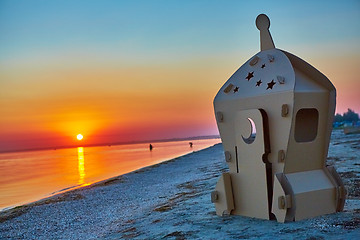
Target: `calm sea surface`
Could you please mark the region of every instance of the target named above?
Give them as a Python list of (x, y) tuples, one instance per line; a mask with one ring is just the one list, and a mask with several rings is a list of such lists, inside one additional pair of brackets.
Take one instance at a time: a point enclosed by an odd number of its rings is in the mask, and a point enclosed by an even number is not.
[(148, 144), (135, 144), (94, 147), (83, 147), (63, 149), (9, 153), (0, 154), (0, 210), (37, 200), (57, 193), (78, 187), (85, 186), (98, 181), (130, 172), (143, 167), (155, 164), (195, 151), (208, 147), (220, 142), (220, 139), (206, 139), (204, 140), (192, 140), (193, 145), (191, 148), (188, 141), (183, 141), (163, 142), (153, 143), (154, 148), (150, 152)]

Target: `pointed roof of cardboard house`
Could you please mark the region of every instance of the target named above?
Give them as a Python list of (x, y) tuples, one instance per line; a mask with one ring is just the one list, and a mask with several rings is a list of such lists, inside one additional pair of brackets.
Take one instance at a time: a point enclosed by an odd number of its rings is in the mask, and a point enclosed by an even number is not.
[(320, 72), (305, 61), (290, 53), (276, 48), (269, 31), (270, 21), (268, 17), (264, 14), (260, 14), (256, 20), (256, 25), (260, 32), (260, 41), (261, 51), (254, 56), (239, 68), (229, 79), (219, 91), (214, 101), (229, 100), (241, 98), (248, 98), (257, 96), (291, 91), (298, 92), (319, 92), (330, 91), (335, 93), (335, 89), (331, 82)]

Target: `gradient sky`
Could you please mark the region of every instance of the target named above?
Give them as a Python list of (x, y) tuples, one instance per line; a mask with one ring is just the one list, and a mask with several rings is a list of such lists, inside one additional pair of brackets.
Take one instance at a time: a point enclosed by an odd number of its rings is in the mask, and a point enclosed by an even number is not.
[(337, 113), (344, 113), (348, 107), (360, 113), (360, 1), (223, 1), (183, 0), (125, 1), (99, 1), (84, 0), (70, 1), (0, 0), (0, 151), (25, 148), (75, 144), (77, 133), (83, 133), (85, 143), (143, 140), (218, 134), (213, 111), (212, 101), (219, 88), (242, 64), (259, 51), (259, 32), (255, 25), (256, 15), (266, 13), (271, 19), (271, 31), (276, 47), (293, 53), (316, 67), (330, 79), (337, 89)]

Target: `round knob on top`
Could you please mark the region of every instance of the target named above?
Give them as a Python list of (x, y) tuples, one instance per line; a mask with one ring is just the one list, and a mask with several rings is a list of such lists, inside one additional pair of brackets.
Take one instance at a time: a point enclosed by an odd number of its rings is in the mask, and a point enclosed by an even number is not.
[(256, 25), (259, 30), (265, 30), (269, 29), (270, 25), (270, 20), (267, 15), (263, 14), (261, 14), (257, 16), (256, 21)]

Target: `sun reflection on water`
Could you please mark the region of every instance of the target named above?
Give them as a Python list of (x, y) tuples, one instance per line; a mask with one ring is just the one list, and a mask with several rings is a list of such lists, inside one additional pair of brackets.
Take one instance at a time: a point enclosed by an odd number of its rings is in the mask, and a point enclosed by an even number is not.
[(85, 174), (85, 168), (84, 155), (84, 151), (83, 147), (78, 147), (78, 167), (79, 177), (78, 184), (84, 184)]

